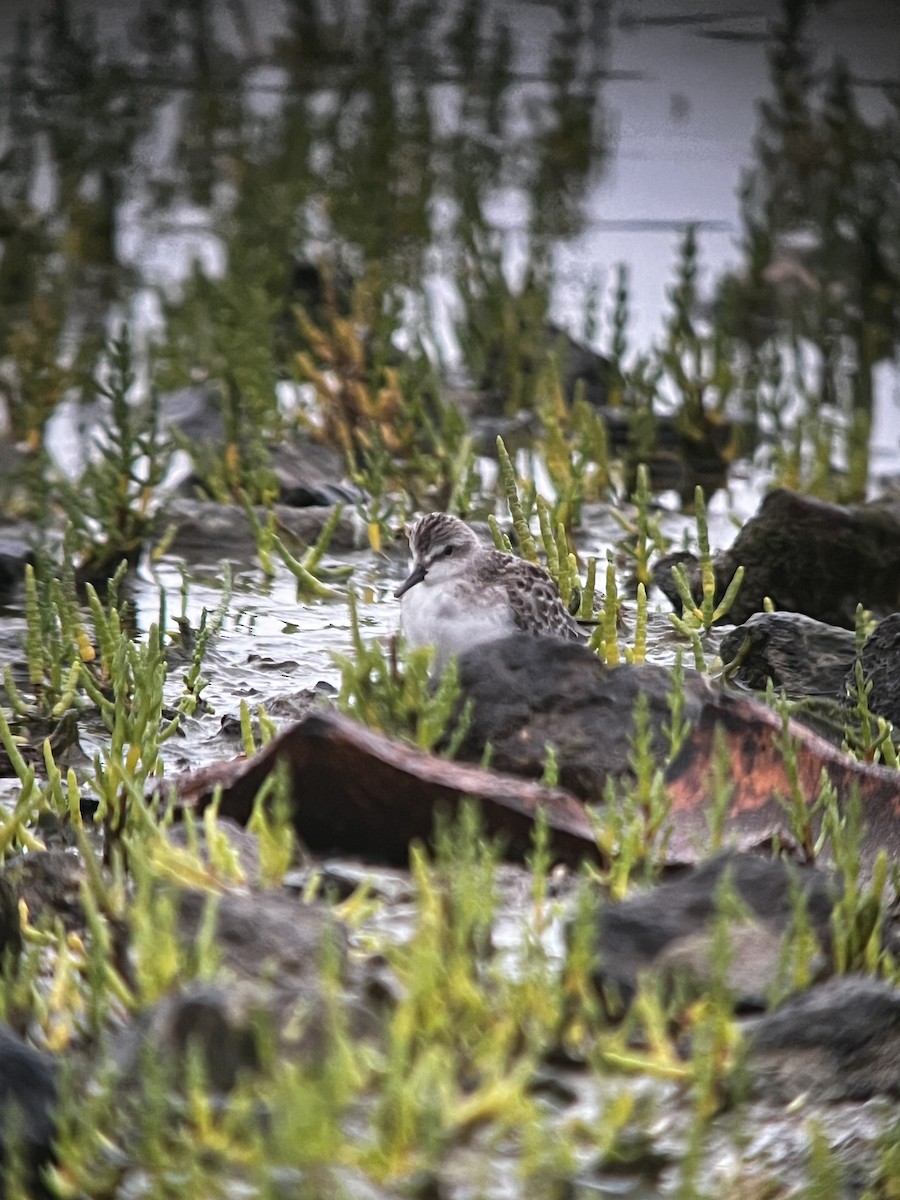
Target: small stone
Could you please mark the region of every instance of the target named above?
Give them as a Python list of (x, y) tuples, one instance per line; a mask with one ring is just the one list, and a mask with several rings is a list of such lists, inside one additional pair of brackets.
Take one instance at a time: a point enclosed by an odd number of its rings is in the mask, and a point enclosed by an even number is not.
[(840, 976), (790, 998), (779, 1009), (756, 1020), (748, 1038), (749, 1065), (757, 1093), (786, 1103), (808, 1092), (818, 1101), (862, 1101), (879, 1094), (900, 1097), (900, 991), (884, 981), (860, 976)]

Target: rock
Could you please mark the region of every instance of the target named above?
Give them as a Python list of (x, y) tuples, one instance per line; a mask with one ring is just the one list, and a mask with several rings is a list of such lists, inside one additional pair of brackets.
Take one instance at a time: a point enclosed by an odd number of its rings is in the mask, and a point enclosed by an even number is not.
[[(689, 725), (677, 755), (670, 762), (671, 675), (664, 667), (603, 665), (585, 646), (519, 634), (462, 655), (460, 712), (470, 702), (472, 719), (461, 739), (461, 754), (480, 763), (476, 766), (426, 753), (322, 707), (285, 729), (251, 759), (217, 761), (192, 773), (154, 781), (151, 795), (180, 809), (203, 810), (220, 790), (219, 813), (243, 824), (249, 820), (258, 788), (280, 760), (290, 766), (292, 811), (296, 831), (306, 847), (314, 852), (351, 854), (403, 865), (412, 840), (431, 840), (436, 812), (455, 813), (466, 799), (477, 799), (486, 833), (501, 838), (505, 855), (514, 858), (531, 853), (536, 810), (542, 811), (555, 861), (573, 863), (603, 857), (584, 801), (605, 803), (608, 779), (632, 776), (633, 713), (639, 698), (646, 705), (648, 754), (654, 767), (663, 767), (669, 810), (658, 853), (666, 865), (692, 865), (708, 857), (711, 813), (720, 816), (723, 844), (747, 851), (774, 842), (805, 855), (821, 830), (822, 810), (818, 805), (824, 770), (840, 797), (858, 794), (861, 816), (860, 867), (867, 879), (880, 849), (900, 857), (900, 773), (890, 768), (859, 762), (793, 720), (787, 726), (794, 750), (787, 765), (780, 743), (784, 731), (781, 717), (750, 697), (725, 693), (695, 672), (685, 672), (683, 718)], [(780, 798), (796, 792), (811, 806), (808, 823), (801, 824)], [(548, 760), (551, 745), (561, 787), (539, 784)], [(725, 804), (716, 781), (722, 768), (730, 782)], [(490, 770), (479, 765), (491, 745)]]
[(818, 1101), (861, 1101), (880, 1094), (900, 1098), (900, 991), (884, 981), (862, 976), (839, 976), (787, 1000), (779, 1009), (758, 1019), (751, 1028), (747, 1042), (749, 1067), (757, 1093), (786, 1103), (808, 1092)]
[[(746, 523), (729, 549), (715, 557), (716, 597), (720, 599), (739, 564), (745, 568), (744, 582), (726, 619), (737, 624), (764, 610), (767, 597), (777, 610), (799, 612), (830, 625), (854, 628), (857, 603), (885, 615), (900, 608), (900, 498), (888, 498), (864, 504), (845, 506), (831, 504), (778, 488), (766, 496), (757, 514)], [(680, 612), (681, 604), (671, 573), (674, 556), (665, 556), (654, 565), (653, 579)], [(693, 557), (686, 563), (692, 591), (698, 602), (701, 596), (699, 566)]]
[(204, 892), (184, 891), (179, 898), (179, 927), (182, 936), (189, 941), (197, 938), (205, 917), (208, 903), (213, 902), (216, 910), (213, 938), (223, 963), (235, 978), (251, 981), (268, 978), (277, 992), (286, 1002), (293, 1003), (300, 998), (310, 1000), (319, 995), (319, 970), (326, 945), (342, 962), (345, 958), (347, 941), (344, 928), (326, 907), (303, 903), (294, 896), (277, 891), (229, 892), (215, 898)]
[(24, 577), (26, 565), (34, 560), (34, 550), (26, 541), (9, 535), (0, 537), (0, 596), (7, 596), (20, 584)]
[(225, 427), (221, 407), (221, 388), (217, 383), (210, 381), (199, 385), (183, 387), (161, 395), (159, 401), (159, 418), (161, 427), (175, 430), (187, 442), (194, 446), (206, 446), (221, 445), (225, 440)]
[(249, 821), (260, 785), (280, 761), (290, 766), (294, 825), (304, 845), (315, 851), (333, 851), (406, 864), (410, 842), (432, 838), (436, 814), (456, 813), (471, 798), (479, 803), (484, 830), (489, 836), (501, 838), (507, 855), (521, 858), (532, 850), (535, 812), (542, 810), (553, 854), (570, 863), (599, 857), (593, 826), (581, 803), (567, 792), (432, 755), (367, 728), (345, 716), (324, 710), (311, 712), (297, 724), (286, 728), (252, 758), (217, 762), (192, 773), (153, 781), (150, 795), (181, 808), (204, 809), (219, 792), (218, 812), (243, 824)]
[[(325, 906), (306, 904), (285, 891), (263, 891), (212, 893), (181, 889), (176, 892), (179, 936), (187, 944), (198, 941), (214, 908), (210, 938), (216, 973), (214, 981), (197, 979), (175, 988), (117, 1032), (112, 1047), (113, 1057), (125, 1081), (140, 1082), (147, 1053), (162, 1064), (172, 1085), (181, 1085), (188, 1050), (200, 1055), (209, 1084), (217, 1091), (229, 1091), (240, 1072), (259, 1066), (259, 1036), (275, 1036), (280, 1052), (316, 1061), (327, 1048), (327, 1010), (322, 972), (329, 959), (339, 979), (345, 977), (347, 965), (347, 937), (343, 926)], [(353, 997), (346, 1004), (354, 1033), (368, 1033), (369, 1012)]]
[(677, 490), (683, 507), (693, 510), (696, 486), (702, 486), (707, 499), (726, 484), (728, 468), (739, 436), (734, 424), (699, 416), (695, 425), (687, 425), (678, 417), (656, 415), (644, 426), (636, 426), (634, 411), (621, 407), (600, 408), (600, 414), (606, 427), (611, 455), (624, 458), (626, 466), (626, 487), (629, 492), (635, 487), (637, 465), (642, 462), (648, 470), (650, 487), (654, 491)]
[(16, 898), (24, 900), (28, 909), (30, 922), (35, 925), (52, 924), (55, 918), (59, 918), (67, 930), (80, 930), (84, 928), (85, 917), (81, 899), (81, 887), (86, 877), (81, 854), (76, 849), (51, 849), (16, 855), (4, 864), (1, 877), (14, 891)]
[(327, 507), (340, 503), (356, 504), (364, 498), (361, 490), (343, 479), (345, 472), (345, 461), (339, 452), (329, 447), (308, 442), (285, 442), (272, 448), (271, 466), (279, 486), (279, 499), (282, 504), (294, 507)]
[(166, 995), (116, 1032), (111, 1051), (113, 1059), (126, 1081), (140, 1081), (145, 1072), (147, 1053), (166, 1074), (170, 1083), (179, 1087), (185, 1080), (185, 1068), (191, 1054), (199, 1056), (208, 1086), (214, 1091), (227, 1092), (233, 1087), (240, 1072), (256, 1069), (260, 1061), (257, 1041), (260, 1004), (256, 991), (240, 985), (224, 987), (213, 983), (195, 980)]
[(715, 924), (720, 915), (719, 899), (723, 885), (728, 887), (745, 913), (727, 915), (731, 956), (726, 980), (738, 1007), (765, 1007), (768, 993), (778, 984), (785, 935), (795, 915), (795, 892), (804, 896), (808, 920), (824, 957), (830, 944), (829, 921), (835, 895), (834, 883), (824, 872), (747, 853), (726, 853), (671, 881), (659, 885), (646, 892), (603, 907), (598, 916), (597, 946), (600, 965), (594, 977), (597, 988), (606, 999), (617, 996), (627, 1003), (636, 991), (639, 974), (647, 970), (661, 974), (670, 984), (678, 980), (697, 991), (715, 978)]
[[(772, 991), (784, 982), (782, 975), (785, 944), (782, 932), (770, 924), (747, 918), (731, 924), (727, 931), (728, 965), (723, 979), (734, 1000), (735, 1007), (742, 1010), (767, 1008)], [(651, 967), (671, 990), (680, 986), (683, 994), (691, 997), (703, 995), (717, 982), (716, 960), (721, 949), (719, 933), (711, 926), (675, 939), (661, 950)], [(824, 966), (824, 957), (819, 953), (813, 956), (809, 968), (814, 977), (820, 975)]]
[(739, 663), (731, 678), (749, 688), (764, 690), (770, 678), (776, 689), (783, 689), (789, 697), (823, 696), (837, 699), (846, 697), (845, 678), (855, 659), (857, 639), (852, 631), (832, 626), (795, 612), (757, 612), (742, 624), (724, 634), (718, 653), (726, 665), (740, 655)]
[[(568, 403), (572, 402), (581, 384), (587, 402), (596, 407), (606, 404), (612, 365), (609, 360), (590, 347), (572, 338), (568, 332), (551, 322), (533, 323), (528, 339), (521, 342), (521, 354), (517, 365), (526, 398), (530, 393), (536, 373), (543, 369), (549, 355), (553, 355), (558, 364), (563, 393)], [(470, 416), (475, 419), (511, 416), (508, 380), (509, 367), (505, 360), (505, 351), (491, 337), (486, 326), (487, 342), (482, 348), (484, 355), (483, 369), (464, 399)], [(493, 454), (496, 448), (492, 445), (488, 452)]]
[[(882, 620), (863, 645), (860, 657), (865, 681), (872, 684), (868, 698), (868, 706), (871, 711), (887, 719), (900, 731), (900, 613), (894, 613)], [(845, 685), (848, 689), (856, 689), (855, 664), (848, 669)]]
[[(464, 700), (472, 703), (470, 724), (456, 757), (480, 763), (489, 743), (491, 769), (539, 779), (546, 767), (548, 743), (553, 747), (559, 767), (559, 784), (589, 802), (602, 802), (607, 776), (631, 775), (631, 743), (634, 705), (641, 694), (648, 699), (654, 755), (661, 761), (668, 750), (668, 738), (662, 727), (671, 720), (669, 700), (673, 680), (668, 669), (651, 665), (607, 667), (585, 645), (517, 634), (459, 656), (459, 676)], [(706, 680), (697, 673), (685, 672), (685, 718), (697, 721), (704, 701), (714, 693)]]
[[(783, 750), (784, 724), (780, 715), (750, 697), (712, 692), (677, 753), (665, 770), (665, 788), (670, 805), (665, 830), (666, 861), (672, 864), (692, 864), (706, 859), (710, 833), (710, 818), (718, 803), (724, 805), (720, 813), (723, 844), (746, 851), (775, 844), (804, 860), (827, 860), (833, 849), (828, 835), (819, 850), (812, 848), (823, 833), (823, 809), (819, 802), (825, 777), (834, 789), (839, 813), (851, 797), (858, 806), (860, 879), (870, 881), (879, 854), (884, 851), (890, 860), (900, 861), (900, 773), (896, 769), (858, 760), (796, 720), (786, 723), (792, 749), (789, 762)], [(808, 806), (807, 816), (799, 820), (784, 803), (785, 796), (797, 796)], [(727, 798), (716, 784), (716, 778), (727, 780)]]
[[(361, 491), (344, 480), (347, 465), (340, 452), (328, 446), (298, 440), (270, 445), (270, 465), (279, 486), (279, 500), (287, 506), (330, 506), (339, 502), (354, 503), (362, 498)], [(160, 407), (161, 424), (177, 432), (180, 441), (192, 447), (222, 448), (227, 437), (222, 414), (221, 387), (211, 382), (197, 387), (187, 387), (163, 395)], [(192, 496), (201, 480), (191, 473), (180, 485), (181, 495)]]
[(576, 340), (568, 332), (552, 322), (548, 322), (546, 330), (551, 349), (561, 366), (564, 395), (570, 403), (575, 399), (580, 386), (588, 403), (595, 407), (601, 407), (608, 402), (609, 383), (613, 368), (610, 360), (582, 342)]
[[(185, 498), (173, 500), (160, 519), (159, 535), (172, 527), (175, 532), (167, 547), (171, 553), (183, 556), (193, 562), (213, 562), (217, 565), (229, 557), (242, 560), (254, 557), (256, 553), (256, 541), (244, 511), (238, 506)], [(279, 527), (304, 546), (314, 543), (332, 512), (332, 508), (310, 506), (303, 508), (275, 504), (274, 511)], [(331, 547), (341, 550), (357, 549), (365, 544), (365, 531), (356, 513), (345, 509), (332, 536)], [(261, 523), (267, 519), (266, 511), (261, 508), (255, 511)]]
[(6, 953), (13, 958), (17, 958), (21, 951), (23, 943), (17, 891), (4, 870), (0, 874), (0, 963)]
[[(0, 1022), (0, 1166), (6, 1163), (8, 1138), (19, 1137), (18, 1150), (24, 1155), (27, 1178), (36, 1195), (48, 1195), (36, 1176), (39, 1168), (51, 1159), (56, 1127), (57, 1088), (55, 1063), (49, 1056), (39, 1052), (21, 1040), (5, 1025)], [(0, 1198), (6, 1195), (4, 1172), (0, 1169)]]
[[(260, 854), (258, 837), (234, 821), (220, 814), (214, 822), (215, 835), (228, 843), (227, 852), (232, 856), (234, 865), (243, 877), (241, 882), (254, 887), (260, 885)], [(211, 867), (216, 855), (211, 853), (206, 830), (201, 822), (191, 831), (183, 824), (174, 824), (166, 832), (166, 839), (169, 845), (187, 850), (196, 856), (204, 866)]]

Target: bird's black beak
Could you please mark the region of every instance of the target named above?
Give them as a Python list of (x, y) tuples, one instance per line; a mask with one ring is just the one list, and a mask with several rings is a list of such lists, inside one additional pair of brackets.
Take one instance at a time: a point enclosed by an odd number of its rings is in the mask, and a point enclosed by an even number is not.
[(400, 598), (411, 588), (425, 579), (426, 575), (426, 569), (419, 564), (411, 573), (403, 583), (394, 591), (394, 598)]

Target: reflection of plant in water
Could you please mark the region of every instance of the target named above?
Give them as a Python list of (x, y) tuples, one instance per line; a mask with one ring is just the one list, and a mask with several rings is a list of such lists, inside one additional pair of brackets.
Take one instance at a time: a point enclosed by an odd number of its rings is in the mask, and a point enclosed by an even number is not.
[[(432, 6), (365, 3), (354, 19), (306, 5), (290, 13), (275, 55), (284, 72), (271, 105), (245, 104), (255, 34), (249, 19), (237, 18), (227, 47), (212, 6), (175, 3), (146, 10), (128, 29), (132, 41), (123, 55), (104, 46), (61, 0), (33, 38), (23, 34), (13, 62), (6, 124), (17, 131), (0, 191), (0, 352), (17, 320), (38, 327), (42, 315), (29, 302), (52, 293), (70, 346), (102, 336), (104, 314), (115, 299), (123, 204), (140, 199), (137, 233), (166, 218), (181, 222), (184, 203), (207, 206), (226, 265), (224, 276), (197, 265), (179, 297), (165, 302), (167, 384), (217, 380), (226, 430), (223, 460), (197, 464), (211, 491), (222, 499), (238, 491), (260, 500), (269, 487), (265, 442), (280, 433), (272, 386), (299, 348), (296, 326), (286, 319), (293, 263), (311, 235), (334, 246), (336, 259), (381, 270), (385, 297), (401, 286), (420, 287), (426, 251), (436, 239), (454, 248), (474, 224), (483, 229), (485, 202), (510, 183), (527, 198), (538, 254), (549, 237), (577, 232), (586, 183), (602, 157), (603, 130), (597, 119), (598, 83), (605, 58), (605, 24), (590, 4), (561, 5), (545, 82), (515, 80), (517, 31), (500, 21), (490, 27), (479, 5), (463, 4), (449, 24)], [(45, 219), (29, 206), (37, 171), (36, 141), (44, 135), (58, 180), (58, 209)], [(44, 386), (39, 406), (16, 379), (23, 400), (12, 422), (16, 435), (34, 436), (63, 389)], [(177, 73), (180, 102), (167, 147), (149, 152), (142, 142), (172, 97), (161, 81)], [(448, 457), (459, 463), (459, 438), (441, 411), (429, 413)], [(459, 123), (435, 119), (435, 87), (446, 83), (459, 107)], [(511, 373), (488, 345), (489, 370), (516, 389)], [(342, 101), (322, 104), (323, 67)], [(42, 360), (55, 361), (52, 338), (41, 336)], [(79, 287), (77, 311), (70, 307), (69, 281)], [(508, 137), (511, 116), (516, 115), (516, 137)], [(461, 493), (457, 470), (449, 493)], [(438, 198), (445, 216), (433, 224)]]
[(762, 107), (755, 168), (745, 177), (743, 192), (745, 274), (727, 279), (721, 289), (722, 314), (728, 329), (744, 343), (752, 364), (774, 339), (802, 339), (817, 350), (816, 384), (806, 406), (813, 415), (827, 405), (843, 415), (846, 452), (857, 493), (864, 483), (873, 398), (872, 369), (879, 360), (892, 356), (900, 336), (900, 178), (896, 150), (900, 117), (895, 97), (888, 95), (889, 107), (883, 119), (869, 122), (860, 112), (846, 64), (837, 59), (818, 87), (811, 50), (803, 37), (810, 6), (802, 0), (788, 0), (770, 57), (774, 97)]
[(60, 486), (60, 499), (71, 522), (76, 547), (84, 572), (100, 573), (123, 558), (134, 558), (150, 533), (157, 499), (156, 492), (165, 475), (171, 460), (172, 446), (158, 428), (158, 396), (152, 387), (148, 400), (134, 403), (133, 391), (136, 380), (129, 334), (125, 329), (109, 344), (107, 371), (93, 381), (98, 395), (105, 403), (108, 412), (105, 433), (95, 441), (94, 452), (76, 483)]
[[(142, 138), (151, 124), (160, 95), (149, 78), (138, 83), (133, 68), (104, 49), (90, 20), (75, 21), (69, 3), (44, 4), (38, 20), (19, 24), (5, 111), (0, 118), (11, 133), (0, 186), (0, 209), (3, 215), (4, 256), (0, 268), (0, 301), (24, 307), (51, 282), (56, 294), (71, 286), (78, 289), (78, 304), (69, 314), (79, 335), (88, 337), (116, 295), (121, 211)], [(47, 212), (44, 172), (52, 172), (55, 192), (53, 212)], [(0, 339), (8, 314), (0, 311)], [(13, 280), (25, 286), (14, 289)]]
[(548, 261), (536, 259), (530, 264), (528, 274), (518, 289), (510, 284), (505, 274), (499, 245), (487, 246), (475, 237), (463, 257), (456, 278), (456, 286), (462, 302), (462, 316), (457, 325), (456, 332), (464, 360), (476, 386), (487, 394), (490, 407), (509, 414), (534, 407), (541, 369), (546, 362), (551, 345), (547, 332), (551, 279)]
[(350, 297), (342, 299), (325, 271), (316, 321), (303, 306), (294, 306), (303, 347), (295, 357), (300, 379), (312, 385), (316, 403), (303, 420), (313, 437), (343, 450), (352, 479), (368, 494), (363, 510), (373, 547), (380, 547), (380, 536), (398, 507), (392, 492), (408, 492), (416, 506), (468, 511), (476, 485), (471, 444), (462, 414), (441, 399), (439, 382), (423, 349), (416, 344), (402, 354), (392, 344), (403, 318), (398, 294), (384, 290), (375, 270), (353, 287)]
[(7, 378), (0, 380), (0, 395), (5, 403), (6, 415), (12, 436), (17, 440), (26, 442), (30, 450), (37, 451), (43, 442), (45, 424), (56, 409), (66, 391), (74, 382), (74, 371), (62, 363), (61, 345), (63, 314), (59, 297), (47, 293), (34, 295), (23, 319), (14, 323), (9, 330), (5, 345), (10, 359)]
[(209, 381), (217, 387), (217, 406), (222, 417), (223, 435), (221, 448), (189, 447), (207, 491), (221, 501), (240, 493), (259, 503), (276, 491), (269, 467), (269, 444), (281, 435), (281, 420), (276, 401), (276, 355), (277, 321), (282, 305), (279, 297), (272, 295), (270, 258), (267, 249), (235, 242), (232, 246), (232, 269), (221, 279), (213, 279), (196, 266), (178, 303), (166, 306), (168, 337), (161, 351), (161, 382), (170, 387)]

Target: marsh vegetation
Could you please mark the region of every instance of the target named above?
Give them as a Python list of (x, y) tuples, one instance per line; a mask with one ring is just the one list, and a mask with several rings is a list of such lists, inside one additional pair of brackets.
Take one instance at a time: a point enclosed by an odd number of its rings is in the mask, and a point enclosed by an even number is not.
[[(838, 503), (863, 500), (874, 488), (869, 456), (879, 369), (896, 361), (900, 328), (900, 90), (896, 80), (862, 81), (811, 41), (812, 6), (786, 0), (764, 31), (770, 79), (740, 193), (740, 263), (705, 284), (703, 222), (674, 229), (667, 310), (651, 343), (635, 340), (629, 264), (605, 262), (565, 305), (580, 318), (559, 324), (559, 253), (591, 222), (588, 199), (615, 159), (614, 121), (605, 100), (623, 15), (617, 6), (568, 0), (538, 12), (540, 62), (519, 35), (516, 6), (291, 2), (268, 31), (243, 4), (147, 2), (114, 14), (55, 0), (20, 20), (6, 50), (0, 190), (0, 497), (12, 575), (3, 593), (0, 1017), (62, 1064), (54, 1161), (40, 1170), (50, 1196), (584, 1196), (628, 1182), (632, 1196), (897, 1196), (897, 1098), (829, 1108), (811, 1096), (788, 1110), (748, 1092), (744, 1039), (730, 988), (727, 926), (742, 902), (723, 884), (708, 989), (688, 996), (647, 977), (626, 1011), (595, 987), (597, 897), (623, 898), (658, 877), (667, 816), (663, 774), (685, 742), (684, 670), (719, 674), (718, 637), (742, 578), (716, 591), (709, 531), (722, 543), (735, 473)], [(558, 872), (540, 821), (527, 867), (510, 867), (469, 806), (399, 873), (328, 864), (298, 845), (284, 773), (266, 782), (249, 825), (252, 854), (212, 806), (202, 815), (152, 799), (158, 777), (264, 745), (310, 698), (296, 695), (324, 675), (342, 712), (421, 749), (452, 755), (467, 727), (455, 671), (429, 682), (429, 654), (388, 642), (406, 518), (436, 508), (489, 525), (496, 545), (546, 565), (570, 609), (595, 624), (589, 645), (606, 664), (660, 662), (672, 669), (666, 754), (653, 756), (646, 709), (634, 710), (630, 781), (611, 787), (595, 825), (601, 863)], [(860, 811), (823, 782), (812, 812), (799, 789), (785, 798), (797, 844), (816, 862), (826, 850), (841, 872), (828, 946), (835, 971), (900, 984), (889, 904), (897, 863), (860, 873)], [(239, 895), (257, 900), (260, 929), (303, 907), (305, 966), (273, 956), (242, 974), (216, 924)], [(862, 674), (841, 717), (845, 749), (860, 762), (897, 768), (893, 726), (869, 710)], [(772, 1000), (804, 989), (820, 954), (799, 890)], [(664, 553), (690, 549), (699, 554), (699, 593), (676, 565), (680, 612), (662, 613), (651, 565)], [(67, 902), (28, 903), (37, 863), (61, 880), (76, 863)], [(32, 1194), (27, 1142), (8, 1139), (7, 1196)], [(708, 848), (718, 850), (730, 781), (719, 761)], [(180, 996), (206, 1013), (197, 1039), (177, 1039)], [(183, 552), (187, 505), (200, 500), (200, 551)], [(284, 511), (301, 490), (312, 514), (300, 537)], [(770, 689), (790, 766), (789, 702)], [(303, 982), (283, 1005), (277, 978), (298, 969)], [(514, 239), (503, 229), (504, 202), (518, 212)], [(850, 1153), (840, 1145), (841, 1119), (855, 1131)], [(551, 747), (543, 783), (559, 782)], [(859, 609), (860, 644), (874, 622)]]

